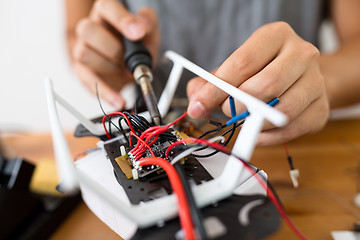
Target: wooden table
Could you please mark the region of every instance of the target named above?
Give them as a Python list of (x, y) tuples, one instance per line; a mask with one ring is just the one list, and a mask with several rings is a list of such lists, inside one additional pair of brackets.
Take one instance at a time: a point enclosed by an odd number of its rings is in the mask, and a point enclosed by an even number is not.
[[(298, 189), (293, 189), (289, 176), (289, 166), (287, 162), (283, 146), (257, 148), (251, 162), (261, 169), (265, 170), (284, 205), (290, 217), (299, 230), (310, 239), (331, 239), (330, 230), (352, 230), (354, 222), (360, 219), (355, 216), (360, 215), (360, 211), (352, 203), (354, 197), (359, 189), (360, 137), (360, 120), (330, 122), (322, 131), (316, 134), (302, 137), (289, 143), (289, 151), (293, 158), (295, 167), (300, 170), (300, 185)], [(105, 225), (82, 203), (57, 230), (52, 239), (88, 239), (121, 239)], [(4, 146), (12, 152), (36, 162), (40, 158), (53, 157), (50, 135), (21, 135), (3, 138)], [(74, 156), (87, 147), (94, 147), (97, 140), (90, 138), (76, 139), (69, 134), (67, 136)], [(283, 222), (281, 229), (268, 239), (298, 239)]]
[[(268, 173), (270, 180), (276, 190), (290, 217), (299, 230), (309, 238), (319, 240), (332, 239), (329, 231), (338, 230), (352, 230), (354, 222), (360, 219), (354, 216), (359, 216), (360, 212), (352, 202), (358, 190), (360, 154), (360, 120), (352, 121), (342, 121), (330, 122), (325, 129), (318, 133), (313, 135), (304, 136), (289, 143), (289, 151), (293, 158), (295, 167), (300, 170), (300, 185), (298, 189), (293, 188), (288, 174), (289, 168), (285, 155), (283, 146), (257, 149), (253, 157), (253, 163)], [(282, 227), (271, 239), (296, 239), (293, 234), (283, 222)]]

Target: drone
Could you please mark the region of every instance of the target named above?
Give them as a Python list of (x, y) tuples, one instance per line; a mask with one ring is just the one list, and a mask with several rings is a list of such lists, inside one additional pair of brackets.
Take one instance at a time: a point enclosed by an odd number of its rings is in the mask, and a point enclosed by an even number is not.
[[(158, 102), (158, 108), (162, 117), (167, 115), (183, 70), (186, 69), (203, 78), (246, 106), (247, 111), (239, 114), (234, 113), (231, 120), (223, 124), (230, 127), (241, 121), (242, 126), (231, 151), (220, 144), (225, 140), (220, 136), (209, 138), (193, 138), (176, 129), (176, 123), (186, 116), (186, 112), (174, 121), (162, 126), (155, 126), (150, 123), (150, 114), (146, 111), (140, 113), (116, 112), (109, 114), (104, 113), (104, 117), (97, 120), (89, 120), (56, 93), (50, 78), (45, 81), (52, 136), (59, 179), (59, 190), (65, 194), (72, 194), (81, 191), (82, 198), (91, 211), (122, 238), (127, 239), (253, 239), (260, 239), (276, 231), (280, 224), (280, 215), (284, 215), (281, 205), (267, 188), (267, 174), (249, 163), (258, 136), (265, 120), (279, 127), (284, 126), (288, 120), (284, 114), (272, 107), (279, 99), (267, 104), (220, 79), (173, 51), (167, 51), (164, 56), (174, 63), (166, 85)], [(60, 124), (60, 118), (57, 112), (57, 104), (61, 105), (79, 120), (80, 124), (75, 131), (75, 136), (91, 135), (99, 138), (97, 146), (85, 156), (73, 162), (67, 142)]]

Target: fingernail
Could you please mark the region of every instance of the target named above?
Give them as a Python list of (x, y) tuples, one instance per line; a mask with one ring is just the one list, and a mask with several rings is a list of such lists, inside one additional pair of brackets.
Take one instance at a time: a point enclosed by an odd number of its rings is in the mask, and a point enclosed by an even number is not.
[(117, 97), (118, 96), (114, 96), (110, 99), (109, 103), (117, 110), (123, 110), (125, 104), (123, 100), (122, 99)]
[(128, 25), (128, 30), (130, 34), (131, 34), (133, 38), (142, 38), (144, 35), (145, 34), (144, 29), (141, 25), (135, 22), (133, 22)]
[(205, 116), (206, 115), (206, 111), (202, 103), (198, 101), (194, 101), (196, 102), (190, 103), (190, 104), (187, 111), (188, 111), (189, 116), (193, 118), (200, 118)]

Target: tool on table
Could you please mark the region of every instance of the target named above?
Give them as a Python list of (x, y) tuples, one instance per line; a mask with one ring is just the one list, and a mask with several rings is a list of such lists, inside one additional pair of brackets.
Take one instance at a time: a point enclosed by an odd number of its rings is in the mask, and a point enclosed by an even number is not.
[[(157, 100), (154, 93), (151, 83), (153, 79), (152, 68), (152, 59), (149, 51), (145, 47), (141, 41), (131, 41), (123, 37), (124, 52), (124, 56), (125, 64), (132, 73), (137, 83), (140, 87), (143, 95), (146, 106), (149, 112), (150, 116), (152, 120), (155, 125), (160, 125), (161, 121), (161, 116), (158, 109), (157, 104)], [(123, 0), (119, 0), (127, 9), (127, 3)]]

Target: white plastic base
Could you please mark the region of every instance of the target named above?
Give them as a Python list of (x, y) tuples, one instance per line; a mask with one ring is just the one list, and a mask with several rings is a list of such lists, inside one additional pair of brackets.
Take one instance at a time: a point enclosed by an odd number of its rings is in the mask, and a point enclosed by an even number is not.
[[(115, 195), (130, 207), (130, 202), (125, 192), (115, 179), (112, 166), (109, 160), (105, 158), (103, 150), (98, 150), (75, 162), (76, 169), (95, 181), (99, 183), (101, 187)], [(99, 194), (93, 192), (93, 191), (80, 181), (80, 187), (83, 199), (92, 212), (122, 238), (127, 239), (131, 238), (135, 233), (137, 229), (137, 225), (108, 204)], [(266, 194), (266, 190), (263, 189), (256, 178), (251, 176), (247, 170), (242, 171), (241, 184), (234, 191), (234, 193), (239, 195), (256, 194)], [(209, 158), (198, 160), (214, 178), (220, 176), (226, 163), (228, 156), (222, 153), (219, 153)], [(261, 171), (262, 176), (267, 177), (265, 173)], [(204, 154), (209, 150), (205, 150), (200, 154)]]

